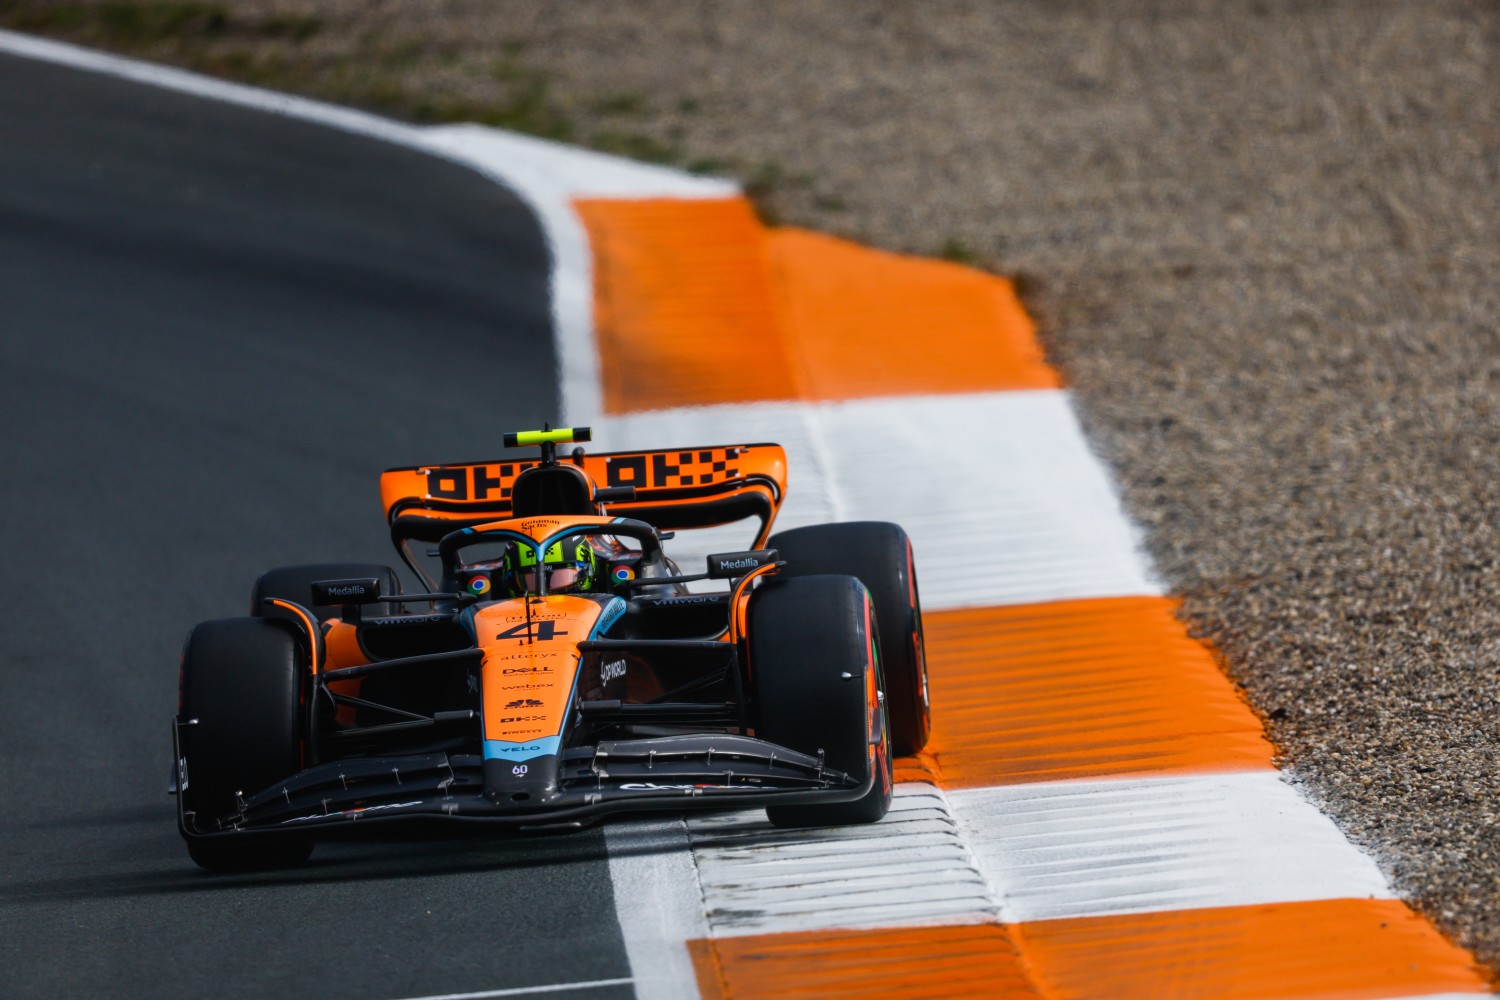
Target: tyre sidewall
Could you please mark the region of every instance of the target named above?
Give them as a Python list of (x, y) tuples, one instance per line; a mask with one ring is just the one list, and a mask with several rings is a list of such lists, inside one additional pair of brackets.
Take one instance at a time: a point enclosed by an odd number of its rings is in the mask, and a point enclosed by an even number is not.
[(288, 627), (273, 620), (242, 618), (204, 622), (192, 630), (186, 642), (183, 657), (181, 702), (182, 752), (187, 761), (188, 787), (182, 791), (185, 807), (193, 813), (199, 829), (211, 829), (235, 810), (238, 794), (248, 797), (301, 769), (307, 655)]
[(822, 751), (826, 766), (843, 771), (863, 782), (873, 779), (869, 792), (859, 800), (822, 806), (786, 806), (767, 809), (772, 822), (790, 826), (834, 825), (877, 821), (888, 811), (891, 793), (889, 727), (882, 704), (876, 613), (865, 587), (852, 577), (823, 575), (769, 583), (757, 589), (748, 610), (748, 653), (757, 737), (814, 756)]
[(876, 613), (891, 728), (892, 750), (899, 755), (915, 754), (926, 745), (930, 731), (930, 704), (919, 592), (909, 536), (899, 525), (886, 522), (849, 522), (798, 528), (774, 534), (767, 543), (788, 563), (778, 571), (778, 579), (792, 579), (821, 574), (845, 574), (858, 578), (869, 591)]

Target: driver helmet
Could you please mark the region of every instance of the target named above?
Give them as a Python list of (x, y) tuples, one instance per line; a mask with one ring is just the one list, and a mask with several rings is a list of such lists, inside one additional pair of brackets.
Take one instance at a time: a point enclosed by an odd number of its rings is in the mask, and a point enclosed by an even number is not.
[(503, 562), (503, 577), (507, 588), (512, 596), (541, 592), (543, 582), (548, 593), (569, 592), (586, 592), (593, 589), (598, 577), (598, 563), (592, 547), (585, 537), (575, 536), (554, 543), (544, 551), (540, 568), (537, 564), (535, 547), (528, 545), (516, 545), (505, 556)]

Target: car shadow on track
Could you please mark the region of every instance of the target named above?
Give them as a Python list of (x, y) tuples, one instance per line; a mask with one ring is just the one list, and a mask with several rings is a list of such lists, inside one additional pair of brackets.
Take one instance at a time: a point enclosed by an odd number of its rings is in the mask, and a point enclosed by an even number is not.
[(18, 828), (45, 830), (94, 829), (132, 824), (157, 824), (174, 822), (171, 803), (164, 804), (151, 803), (73, 813), (32, 820), (14, 824)]
[[(603, 836), (598, 828), (558, 833), (507, 834), (489, 830), (381, 832), (320, 842), (309, 862), (294, 868), (253, 873), (211, 874), (194, 867), (174, 828), (165, 824), (146, 830), (120, 828), (150, 819), (160, 823), (159, 810), (113, 810), (110, 815), (51, 821), (60, 825), (113, 826), (115, 835), (102, 844), (98, 862), (80, 875), (12, 880), (7, 887), (8, 903), (21, 905), (106, 897), (145, 897), (337, 883), (373, 882), (473, 874), (497, 870), (556, 869), (608, 861)], [(637, 854), (658, 853), (672, 848), (638, 845), (615, 853)]]
[(77, 877), (11, 881), (7, 893), (12, 903), (36, 902), (109, 897), (154, 896), (336, 882), (383, 881), (478, 873), (496, 869), (554, 868), (604, 861), (604, 847), (598, 835), (510, 838), (456, 835), (370, 839), (364, 842), (338, 841), (320, 845), (309, 862), (296, 868), (253, 873), (209, 874), (193, 865), (174, 830), (162, 835), (131, 839), (135, 844), (121, 844), (119, 853), (134, 860), (121, 865), (136, 870), (111, 873), (107, 863)]

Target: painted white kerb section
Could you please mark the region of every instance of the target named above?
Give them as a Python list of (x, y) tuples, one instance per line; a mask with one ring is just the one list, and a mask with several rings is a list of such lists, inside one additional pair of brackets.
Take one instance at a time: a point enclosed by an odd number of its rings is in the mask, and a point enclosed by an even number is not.
[(1063, 781), (953, 791), (947, 796), (979, 868), (999, 893), (1006, 922), (1345, 898), (1392, 898), (1392, 890), (1374, 863), (1347, 840), (1332, 822), (1273, 771), (1140, 779), (1119, 778)]
[(605, 836), (617, 913), (638, 996), (652, 1000), (697, 1000), (699, 993), (694, 970), (684, 942), (707, 937), (710, 931), (705, 915), (705, 903), (683, 820), (679, 817), (615, 821), (605, 825)]
[(712, 936), (937, 924), (1028, 921), (1331, 899), (1392, 898), (1392, 890), (1372, 861), (1347, 841), (1333, 823), (1273, 771), (1144, 779), (1075, 780), (942, 792), (924, 783), (899, 784), (891, 813), (878, 825), (794, 832), (772, 828), (758, 812), (688, 818), (687, 828)]
[(713, 937), (840, 928), (900, 927), (996, 922), (1001, 912), (991, 888), (977, 868), (942, 791), (925, 782), (897, 784), (890, 813), (880, 824), (823, 829), (791, 830), (772, 828), (762, 811), (692, 816), (687, 819), (688, 842), (696, 863), (711, 933)]
[[(785, 445), (789, 461), (789, 496), (776, 523), (782, 529), (837, 520), (887, 520), (902, 524), (913, 539), (924, 609), (980, 607), (1072, 599), (1161, 594), (1162, 590), (1101, 464), (1090, 452), (1065, 391), (1041, 390), (961, 395), (878, 398), (835, 403), (761, 403), (667, 410), (611, 417), (596, 427), (595, 442), (607, 449), (769, 441)], [(742, 528), (735, 538), (681, 531), (670, 550), (688, 572), (700, 569), (703, 554), (748, 545)]]

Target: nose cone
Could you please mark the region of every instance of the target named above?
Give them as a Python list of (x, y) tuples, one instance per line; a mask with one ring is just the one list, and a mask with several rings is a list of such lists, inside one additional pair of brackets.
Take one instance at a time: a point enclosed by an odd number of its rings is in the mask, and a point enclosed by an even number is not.
[(511, 806), (523, 809), (528, 806), (546, 805), (556, 796), (559, 759), (554, 753), (519, 761), (512, 760), (502, 757), (493, 757), (485, 760), (483, 766), (484, 796), (497, 806)]

